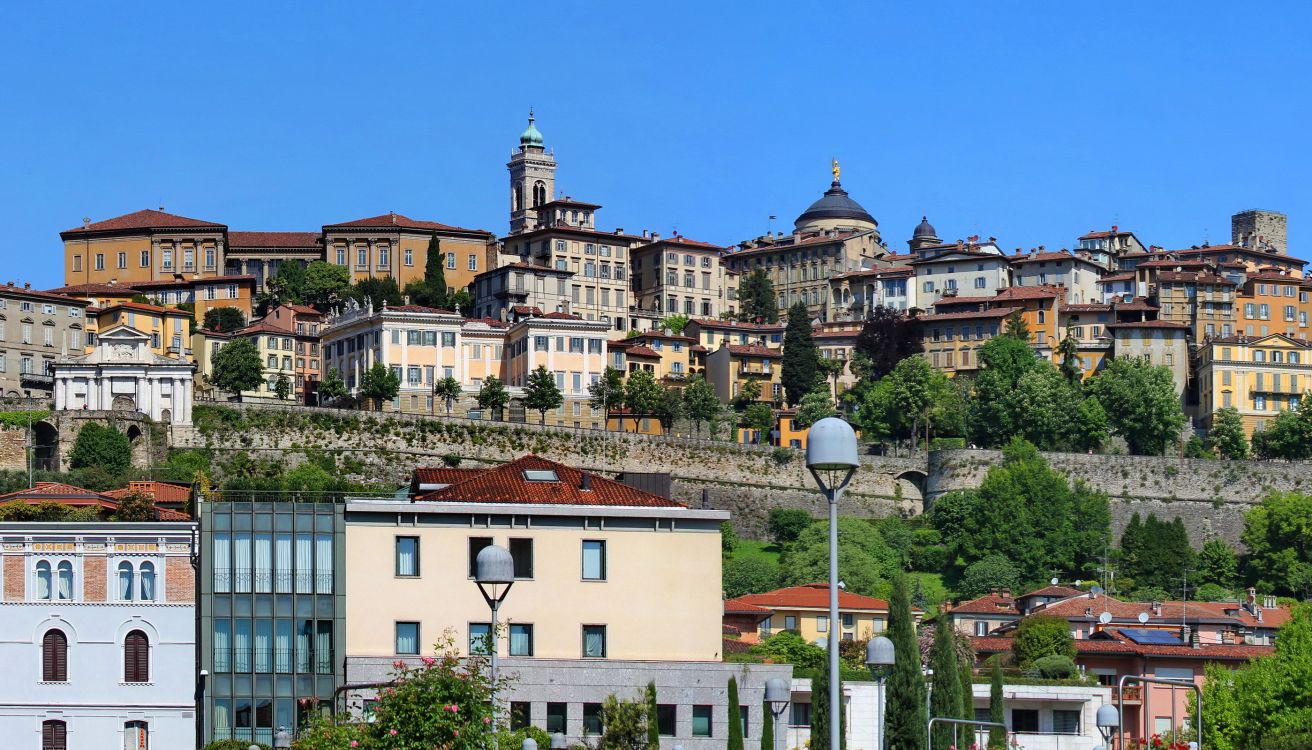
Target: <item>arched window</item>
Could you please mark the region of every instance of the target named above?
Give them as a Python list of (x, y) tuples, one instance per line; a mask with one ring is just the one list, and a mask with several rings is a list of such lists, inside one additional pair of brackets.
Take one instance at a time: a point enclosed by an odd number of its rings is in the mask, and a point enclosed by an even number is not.
[(140, 599), (143, 601), (154, 601), (156, 597), (155, 588), (155, 569), (153, 563), (148, 561), (142, 563), (140, 567)]
[(124, 561), (119, 563), (117, 568), (118, 574), (118, 599), (124, 601), (131, 601), (134, 597), (134, 572), (131, 562)]
[(124, 643), (124, 682), (133, 683), (143, 683), (149, 681), (149, 642), (147, 637), (141, 630), (135, 630), (128, 633)]
[(47, 720), (42, 723), (42, 742), (41, 746), (42, 750), (67, 750), (66, 737), (66, 725), (64, 721), (56, 720)]
[(57, 569), (58, 584), (57, 591), (57, 598), (61, 600), (71, 600), (73, 588), (73, 571), (71, 562), (63, 561), (58, 564)]
[(52, 572), (50, 563), (44, 560), (38, 562), (36, 566), (36, 594), (38, 599), (47, 600), (52, 599)]
[(523, 202), (522, 185), (516, 184), (513, 189), (513, 210), (516, 211), (522, 210)]
[(42, 682), (62, 682), (67, 681), (67, 638), (63, 632), (55, 628), (46, 632), (42, 641)]
[(533, 187), (533, 206), (536, 207), (541, 205), (547, 202), (546, 189), (545, 183), (541, 181), (537, 181)]

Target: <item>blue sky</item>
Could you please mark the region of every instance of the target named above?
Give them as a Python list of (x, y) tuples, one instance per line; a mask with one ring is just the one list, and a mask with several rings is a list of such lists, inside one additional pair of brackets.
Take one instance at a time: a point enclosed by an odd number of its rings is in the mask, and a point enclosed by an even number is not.
[(946, 240), (993, 234), (1004, 248), (1069, 245), (1085, 230), (1119, 224), (1147, 242), (1171, 247), (1228, 240), (1230, 213), (1255, 206), (1289, 213), (1291, 252), (1300, 255), (1312, 201), (1308, 122), (1312, 113), (1312, 10), (1305, 4), (1166, 3), (462, 3), (265, 3), (255, 4), (6, 4), (0, 14), (7, 36), (0, 125), (0, 257), (10, 278), (48, 287), (61, 283), (59, 230), (148, 207), (225, 223), (233, 230), (312, 230), (329, 223), (388, 212), (506, 232), (507, 161), (531, 104), (560, 164), (558, 189), (601, 205), (604, 228), (647, 229), (726, 244), (759, 235), (772, 213), (782, 229), (827, 187), (830, 156), (841, 160), (844, 186), (879, 220), (885, 240), (900, 250), (924, 212)]

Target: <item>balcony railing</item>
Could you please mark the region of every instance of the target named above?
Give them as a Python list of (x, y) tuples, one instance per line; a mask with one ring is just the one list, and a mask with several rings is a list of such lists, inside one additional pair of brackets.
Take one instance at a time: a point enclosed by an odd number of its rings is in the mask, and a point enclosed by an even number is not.
[(774, 370), (756, 368), (740, 367), (738, 371), (739, 376), (767, 377), (771, 377)]

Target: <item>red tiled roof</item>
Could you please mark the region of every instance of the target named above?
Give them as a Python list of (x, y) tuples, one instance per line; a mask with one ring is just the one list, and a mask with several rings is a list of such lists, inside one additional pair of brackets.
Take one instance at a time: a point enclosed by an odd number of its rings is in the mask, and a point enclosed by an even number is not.
[[(1185, 618), (1228, 619), (1249, 627), (1258, 625), (1256, 618), (1237, 603), (1191, 602), (1168, 601), (1162, 602), (1159, 612), (1155, 615), (1151, 602), (1127, 602), (1105, 595), (1101, 595), (1095, 599), (1083, 596), (1051, 603), (1031, 613), (1057, 616), (1069, 619), (1093, 621), (1104, 610), (1110, 612), (1114, 620), (1126, 623), (1136, 623), (1140, 614), (1148, 615), (1148, 624), (1165, 624), (1178, 623), (1182, 615), (1182, 606)], [(1263, 609), (1263, 626), (1276, 627), (1288, 620), (1289, 615), (1288, 608)], [(1086, 615), (1086, 608), (1093, 608), (1094, 615)], [(1226, 614), (1227, 609), (1235, 610), (1234, 614)]]
[[(595, 506), (687, 508), (682, 504), (588, 472), (591, 489), (585, 490), (579, 487), (586, 472), (530, 454), (498, 467), (487, 470), (449, 487), (426, 494), (415, 499), (432, 502), (533, 504)], [(553, 470), (559, 481), (531, 481), (524, 476), (526, 470)]]
[(46, 294), (69, 295), (88, 295), (92, 296), (115, 295), (131, 296), (137, 293), (134, 287), (124, 284), (92, 283), (84, 283), (45, 290)]
[(734, 598), (724, 600), (724, 614), (738, 614), (765, 615), (772, 612), (771, 608), (763, 607), (749, 603), (740, 598)]
[(689, 351), (700, 352), (708, 352), (707, 348), (703, 345), (699, 344), (695, 344), (689, 347)]
[(1232, 252), (1269, 259), (1277, 259), (1283, 262), (1300, 265), (1305, 265), (1308, 261), (1285, 255), (1263, 252), (1255, 249), (1226, 244), (1176, 250), (1172, 251), (1181, 254), (1195, 254), (1202, 255)]
[(1306, 339), (1290, 337), (1280, 333), (1272, 333), (1265, 336), (1249, 336), (1239, 335), (1223, 337), (1215, 337), (1208, 339), (1208, 343), (1215, 344), (1239, 344), (1243, 345), (1256, 344), (1271, 338), (1280, 338), (1305, 347), (1312, 346), (1312, 342), (1310, 342)]
[(248, 281), (255, 282), (255, 276), (247, 274), (228, 275), (194, 278), (187, 277), (137, 282), (132, 282), (132, 288), (139, 291), (159, 288), (188, 287), (198, 284), (213, 283), (228, 283)]
[(514, 305), (511, 309), (513, 313), (521, 315), (541, 315), (542, 313), (541, 309), (537, 306), (521, 305)]
[(735, 256), (773, 252), (787, 252), (799, 247), (840, 242), (857, 234), (857, 232), (840, 232), (831, 237), (821, 235), (819, 236), (803, 237), (799, 242), (792, 242), (789, 236), (768, 245), (739, 250), (731, 250), (729, 256)]
[(634, 356), (654, 358), (660, 358), (661, 354), (648, 347), (639, 345), (632, 345), (626, 348), (626, 356)]
[(64, 235), (110, 231), (141, 229), (199, 228), (221, 230), (226, 229), (225, 225), (175, 215), (156, 210), (147, 209), (66, 230), (60, 234)]
[(149, 496), (157, 503), (186, 503), (190, 497), (191, 489), (189, 485), (157, 481), (143, 481), (141, 482), (130, 482), (127, 487), (107, 491), (103, 494), (116, 500), (131, 494), (145, 494)]
[(542, 273), (556, 274), (564, 276), (573, 276), (576, 272), (560, 269), (556, 269), (548, 266), (538, 265), (522, 262), (513, 262), (476, 274), (475, 278), (491, 274), (502, 273), (513, 269), (527, 270)]
[(1059, 305), (1059, 310), (1063, 312), (1110, 312), (1112, 308), (1111, 304), (1089, 303), (1073, 303), (1069, 304), (1063, 303)]
[[(650, 243), (650, 246), (655, 246), (669, 244), (685, 245), (695, 249), (707, 249), (721, 251), (725, 249), (724, 246), (694, 240), (678, 235)], [(638, 248), (633, 249), (636, 252)]]
[(1088, 263), (1094, 263), (1088, 258), (1078, 256), (1067, 250), (1053, 251), (1037, 252), (1033, 254), (1029, 254), (1025, 253), (1008, 256), (1008, 260), (1014, 264), (1018, 263), (1075, 260), (1082, 261)]
[(490, 469), (484, 468), (463, 468), (435, 467), (417, 467), (413, 474), (413, 481), (419, 484), (444, 484), (449, 485), (457, 483), (481, 474)]
[(687, 342), (696, 340), (695, 338), (687, 336), (671, 334), (655, 330), (649, 330), (641, 333), (633, 338), (640, 339), (648, 338), (672, 341), (682, 341)]
[(539, 316), (546, 319), (565, 320), (580, 320), (584, 319), (580, 315), (555, 311)]
[(424, 220), (416, 220), (393, 212), (388, 214), (333, 224), (324, 225), (325, 230), (338, 228), (357, 227), (376, 227), (387, 228), (392, 227), (410, 229), (441, 230), (490, 234), (487, 230), (465, 228)]
[[(808, 608), (824, 609), (829, 605), (829, 584), (819, 583), (781, 588), (769, 592), (745, 595), (732, 600), (737, 603), (757, 606), (771, 609)], [(888, 601), (840, 590), (839, 595), (839, 610), (888, 611)]]
[(85, 305), (89, 302), (58, 293), (48, 292), (24, 287), (9, 281), (6, 285), (0, 287), (0, 294), (13, 294), (54, 301), (62, 304)]
[[(0, 496), (0, 504), (15, 502), (32, 505), (44, 502), (55, 502), (74, 507), (96, 507), (106, 510), (118, 510), (118, 500), (106, 493), (100, 493), (76, 486), (55, 482), (37, 482), (31, 489), (26, 488)], [(167, 521), (192, 520), (187, 514), (165, 508), (156, 507), (158, 520)]]
[(784, 323), (761, 324), (757, 323), (734, 321), (727, 321), (695, 318), (688, 323), (695, 323), (702, 328), (741, 330), (763, 332), (782, 332), (785, 327)]
[(1025, 300), (1058, 297), (1064, 298), (1066, 291), (1064, 287), (1049, 285), (1039, 285), (1035, 286), (1014, 286), (1001, 290), (993, 297), (984, 299), (990, 301)]
[(731, 344), (726, 346), (732, 355), (772, 358), (782, 358), (782, 351), (762, 346), (750, 344), (748, 345), (735, 345)]
[(1004, 614), (1019, 617), (1019, 611), (1016, 604), (1016, 598), (1009, 596), (1004, 597), (1000, 594), (990, 594), (961, 603), (950, 610), (950, 614)]
[(1110, 231), (1091, 231), (1077, 238), (1079, 240), (1095, 239), (1132, 235), (1132, 232), (1119, 230), (1114, 232)]
[(1204, 260), (1167, 258), (1160, 258), (1136, 264), (1136, 268), (1167, 268), (1180, 267), (1197, 268), (1206, 267), (1207, 263)]
[(910, 266), (898, 266), (880, 267), (864, 269), (837, 274), (831, 277), (834, 279), (851, 278), (871, 276), (878, 278), (882, 278), (885, 276), (905, 276), (913, 274), (915, 269)]
[(1137, 297), (1132, 300), (1126, 301), (1118, 301), (1114, 303), (1114, 309), (1118, 311), (1152, 311), (1160, 309), (1156, 305), (1149, 303), (1144, 297)]
[(925, 322), (931, 322), (953, 320), (974, 319), (1005, 318), (1012, 314), (1013, 310), (1008, 308), (996, 308), (987, 310), (977, 310), (958, 312), (928, 314), (919, 316), (918, 320)]
[(1123, 281), (1132, 281), (1136, 278), (1133, 272), (1125, 272), (1121, 273), (1111, 274), (1103, 276), (1097, 280), (1097, 283), (1109, 283)]
[(229, 231), (228, 236), (228, 245), (230, 249), (243, 247), (274, 248), (319, 249), (320, 237), (320, 232), (280, 231)]
[(324, 314), (313, 307), (301, 304), (285, 303), (284, 306), (289, 308), (296, 313), (301, 314), (318, 316), (322, 317)]
[[(1246, 661), (1274, 653), (1274, 647), (1262, 646), (1205, 644), (1196, 648), (1186, 645), (1175, 645), (1137, 644), (1114, 638), (1074, 639), (1078, 659), (1081, 656), (1116, 655), (1193, 659)], [(977, 655), (1007, 652), (1012, 649), (1012, 638), (997, 636), (971, 636), (971, 642)], [(1114, 631), (1103, 631), (1110, 634)]]
[(1023, 594), (1018, 598), (1043, 597), (1060, 597), (1065, 598), (1084, 594), (1085, 592), (1076, 588), (1058, 585), (1051, 585)]
[(510, 325), (504, 321), (492, 318), (469, 318), (465, 319), (464, 323), (480, 323), (497, 328), (506, 328)]
[(101, 313), (120, 308), (167, 315), (178, 315), (186, 317), (191, 317), (191, 313), (185, 310), (142, 303), (130, 302), (116, 302), (102, 308)]
[(1205, 283), (1235, 286), (1235, 282), (1207, 271), (1199, 272), (1187, 272), (1163, 271), (1158, 273), (1158, 280), (1164, 282), (1182, 282)]

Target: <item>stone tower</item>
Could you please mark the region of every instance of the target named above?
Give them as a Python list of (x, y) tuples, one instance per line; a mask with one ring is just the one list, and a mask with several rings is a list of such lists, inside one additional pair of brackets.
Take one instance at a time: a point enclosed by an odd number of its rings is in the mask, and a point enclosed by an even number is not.
[(536, 229), (538, 225), (536, 207), (551, 201), (554, 196), (554, 182), (557, 165), (553, 155), (546, 152), (542, 135), (535, 126), (535, 119), (530, 109), (527, 128), (519, 137), (520, 144), (507, 166), (510, 173), (511, 201), (510, 233), (516, 234)]
[(1287, 255), (1286, 215), (1278, 212), (1262, 210), (1248, 210), (1232, 215), (1232, 244), (1246, 247), (1259, 251)]

